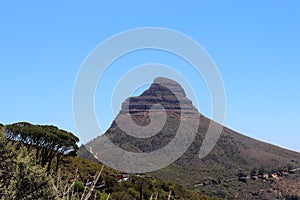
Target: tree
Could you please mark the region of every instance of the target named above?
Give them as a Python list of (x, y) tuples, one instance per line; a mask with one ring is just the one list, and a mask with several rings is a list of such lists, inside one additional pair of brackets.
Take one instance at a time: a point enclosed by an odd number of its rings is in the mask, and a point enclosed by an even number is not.
[(12, 146), (11, 142), (5, 139), (3, 132), (1, 130), (0, 135), (0, 151), (1, 155), (0, 160), (0, 199), (3, 200), (9, 199), (16, 200), (20, 199), (24, 200), (35, 199), (53, 199), (53, 190), (51, 186), (50, 178), (43, 167), (36, 165), (35, 159), (34, 155), (30, 152), (24, 147), (20, 147), (17, 151), (14, 144)]
[(66, 156), (70, 155), (74, 155), (78, 149), (77, 142), (79, 142), (79, 139), (71, 133), (63, 130), (61, 130), (54, 126), (42, 125), (33, 125), (29, 123), (25, 122), (19, 122), (6, 126), (5, 131), (8, 139), (17, 142), (24, 144), (28, 146), (28, 148), (34, 148), (36, 151), (36, 158), (43, 167), (47, 167), (47, 171), (50, 171), (53, 159), (56, 157), (56, 169), (58, 169), (61, 160)]
[(261, 176), (265, 174), (265, 169), (264, 168), (260, 168), (258, 171), (258, 175), (262, 175)]
[(257, 175), (257, 171), (256, 168), (253, 168), (250, 173), (250, 176), (256, 176)]
[(237, 175), (238, 176), (238, 180), (242, 182), (245, 182), (246, 184), (247, 180), (247, 175), (244, 173), (240, 171)]

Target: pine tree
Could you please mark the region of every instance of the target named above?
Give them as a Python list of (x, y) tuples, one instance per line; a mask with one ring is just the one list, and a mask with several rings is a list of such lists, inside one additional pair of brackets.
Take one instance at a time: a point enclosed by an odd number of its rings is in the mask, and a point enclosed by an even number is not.
[(50, 176), (48, 176), (44, 168), (40, 166), (36, 165), (35, 156), (24, 147), (21, 147), (17, 150), (14, 145), (10, 142), (4, 137), (3, 130), (0, 130), (0, 196), (0, 200), (15, 200), (23, 199), (21, 200), (38, 199), (53, 199), (53, 189), (50, 180)]

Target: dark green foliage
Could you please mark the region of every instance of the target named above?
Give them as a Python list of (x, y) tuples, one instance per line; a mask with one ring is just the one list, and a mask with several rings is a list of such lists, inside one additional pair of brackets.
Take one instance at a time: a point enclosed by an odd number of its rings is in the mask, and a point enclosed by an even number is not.
[(80, 181), (76, 181), (74, 188), (75, 188), (75, 191), (80, 192), (80, 193), (84, 191), (84, 187), (85, 187), (83, 183)]
[(250, 173), (250, 176), (254, 176), (257, 175), (257, 171), (256, 168), (253, 168)]
[(247, 177), (247, 175), (245, 173), (241, 172), (240, 171), (237, 175), (237, 177), (241, 178), (242, 177)]
[(117, 200), (139, 200), (137, 199), (132, 197), (131, 195), (124, 191), (122, 191), (118, 193), (113, 193), (111, 196), (112, 199)]
[(289, 163), (287, 166), (287, 170), (289, 171), (293, 169), (293, 168)]
[(258, 175), (264, 175), (265, 173), (265, 169), (264, 168), (260, 168), (258, 171)]
[(21, 200), (38, 199), (53, 199), (53, 195), (52, 186), (50, 180), (45, 170), (41, 167), (36, 164), (34, 155), (25, 148), (21, 147), (17, 150), (9, 141), (5, 139), (3, 134), (1, 131), (0, 140), (0, 149), (1, 153), (0, 162), (0, 199), (3, 200), (15, 200), (23, 199)]
[(244, 172), (239, 172), (237, 175), (239, 181), (246, 183), (247, 181), (247, 174), (243, 173)]
[(29, 123), (25, 122), (20, 122), (6, 126), (5, 131), (7, 139), (14, 141), (19, 142), (28, 146), (28, 148), (34, 148), (36, 152), (36, 158), (43, 167), (47, 166), (47, 170), (50, 171), (51, 165), (54, 158), (56, 157), (56, 168), (58, 169), (60, 163), (63, 157), (67, 155), (73, 154), (79, 149), (76, 143), (80, 140), (71, 133), (63, 130), (61, 130), (54, 126), (40, 125), (33, 125)]
[[(199, 200), (211, 200), (215, 199), (208, 196), (204, 195), (199, 192), (193, 191), (187, 189), (182, 186), (175, 184), (170, 181), (167, 181), (150, 176), (142, 177), (132, 174), (129, 177), (128, 181), (117, 182), (117, 176), (120, 172), (114, 170), (106, 167), (101, 175), (101, 179), (97, 182), (96, 186), (104, 185), (104, 187), (96, 188), (104, 197), (104, 194), (111, 194), (110, 199), (117, 200), (115, 199), (127, 200), (125, 199), (135, 200), (135, 199), (139, 200), (140, 191), (140, 187), (142, 183), (142, 189), (143, 199), (150, 199), (151, 194), (154, 200), (157, 192), (159, 196), (158, 199), (163, 200), (168, 199), (168, 195), (171, 190), (171, 199), (186, 200), (184, 199)], [(61, 173), (64, 179), (71, 177), (75, 174), (76, 169), (78, 169), (79, 178), (75, 185), (79, 192), (82, 190), (82, 185), (92, 180), (97, 171), (101, 168), (101, 164), (92, 162), (78, 157), (67, 157), (62, 163), (61, 169)]]

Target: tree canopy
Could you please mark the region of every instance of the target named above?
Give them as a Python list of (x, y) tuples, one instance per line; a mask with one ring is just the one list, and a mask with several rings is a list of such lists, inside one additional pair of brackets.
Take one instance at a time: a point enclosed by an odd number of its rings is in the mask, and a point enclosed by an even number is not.
[(26, 149), (24, 146), (17, 149), (15, 148), (16, 144), (12, 144), (9, 140), (5, 139), (4, 134), (0, 128), (0, 193), (0, 199), (2, 200), (13, 199), (11, 200), (18, 199), (28, 200), (31, 199), (53, 199), (54, 195), (52, 188), (51, 180), (49, 176), (48, 177), (45, 169), (35, 163), (34, 154)]
[(60, 129), (55, 126), (49, 125), (35, 125), (25, 122), (19, 122), (5, 126), (5, 131), (7, 139), (24, 144), (30, 148), (35, 148), (36, 152), (36, 158), (43, 167), (47, 166), (48, 171), (49, 171), (53, 160), (56, 156), (57, 161), (55, 166), (58, 168), (60, 162), (63, 157), (67, 155), (75, 154), (78, 149), (77, 142), (79, 142), (79, 139), (71, 133)]

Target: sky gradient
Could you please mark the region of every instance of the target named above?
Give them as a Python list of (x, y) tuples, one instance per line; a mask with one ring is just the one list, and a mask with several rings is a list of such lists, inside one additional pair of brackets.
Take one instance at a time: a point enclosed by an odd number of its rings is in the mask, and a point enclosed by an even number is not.
[[(1, 72), (0, 85), (1, 89), (0, 122), (6, 124), (21, 121), (26, 121), (36, 124), (53, 124), (76, 134), (72, 110), (72, 96), (74, 83), (81, 64), (95, 46), (114, 34), (131, 29), (143, 27), (159, 27), (173, 29), (189, 36), (203, 46), (217, 65), (223, 80), (227, 97), (227, 109), (225, 125), (248, 136), (300, 152), (300, 108), (299, 104), (300, 100), (300, 22), (299, 1), (191, 1), (179, 3), (172, 1), (112, 1), (104, 3), (97, 1), (61, 1), (56, 0), (47, 2), (35, 1), (0, 1), (0, 8), (0, 60)], [(98, 119), (104, 129), (108, 128), (113, 118), (108, 104), (103, 102), (102, 94), (109, 94), (121, 72), (140, 64), (152, 62), (165, 63), (186, 75), (194, 87), (198, 88), (197, 95), (200, 112), (210, 117), (210, 102), (205, 85), (193, 85), (193, 74), (186, 69), (186, 63), (166, 53), (146, 51), (136, 53), (115, 63), (111, 70), (111, 74), (104, 78), (105, 91), (97, 90), (95, 105)]]

